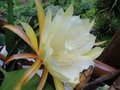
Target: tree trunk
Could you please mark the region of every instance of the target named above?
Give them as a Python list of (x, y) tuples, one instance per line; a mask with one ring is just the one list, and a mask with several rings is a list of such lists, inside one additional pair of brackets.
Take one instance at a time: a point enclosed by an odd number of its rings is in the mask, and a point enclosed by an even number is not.
[(115, 34), (112, 39), (110, 43), (103, 52), (98, 59), (99, 60), (117, 69), (120, 69), (120, 28)]

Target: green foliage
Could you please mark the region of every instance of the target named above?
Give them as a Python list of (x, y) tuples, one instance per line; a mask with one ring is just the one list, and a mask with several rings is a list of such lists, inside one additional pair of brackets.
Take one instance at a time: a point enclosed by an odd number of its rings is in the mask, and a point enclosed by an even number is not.
[(0, 34), (0, 46), (5, 45), (5, 35), (4, 34)]
[[(3, 81), (1, 86), (0, 89), (1, 90), (12, 90), (16, 83), (20, 78), (26, 70), (17, 70), (19, 71), (7, 72), (3, 71), (4, 77), (4, 81)], [(36, 90), (36, 88), (38, 84), (39, 80), (39, 76), (36, 74), (28, 83), (23, 86), (22, 90)]]
[(34, 2), (30, 1), (26, 4), (21, 4), (13, 8), (14, 12), (13, 12), (16, 20), (17, 19), (22, 21), (27, 22), (30, 18), (31, 17), (34, 15), (36, 15), (36, 11)]
[(100, 37), (105, 37), (112, 38), (112, 37), (116, 31), (120, 26), (120, 15), (119, 17), (120, 9), (120, 0), (98, 0), (96, 4), (96, 9), (97, 9), (96, 13), (97, 17), (95, 28), (97, 36)]

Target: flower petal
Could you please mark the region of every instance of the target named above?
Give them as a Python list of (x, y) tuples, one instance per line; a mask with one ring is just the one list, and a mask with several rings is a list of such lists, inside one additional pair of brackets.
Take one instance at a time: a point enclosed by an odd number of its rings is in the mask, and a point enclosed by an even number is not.
[(12, 31), (22, 38), (33, 50), (35, 50), (33, 46), (30, 41), (30, 40), (24, 31), (20, 28), (16, 26), (10, 25), (5, 25), (4, 28), (6, 28)]
[(41, 60), (37, 59), (39, 60), (35, 60), (37, 61), (26, 71), (17, 83), (15, 87), (14, 86), (14, 90), (21, 90), (21, 87), (25, 84), (33, 77), (40, 67), (41, 65)]
[(52, 20), (52, 12), (48, 7), (48, 9), (45, 19), (45, 23), (50, 23)]
[(6, 64), (11, 61), (15, 59), (19, 59), (30, 58), (34, 58), (35, 59), (39, 57), (35, 54), (25, 53), (23, 54), (17, 54), (13, 55), (6, 59), (5, 58), (4, 64)]
[(104, 49), (99, 47), (94, 47), (96, 48), (91, 49), (89, 52), (84, 55), (85, 56), (86, 56), (92, 59), (93, 60), (97, 58), (102, 52)]
[(32, 44), (35, 49), (35, 50), (38, 54), (38, 45), (37, 38), (34, 31), (30, 25), (24, 22), (19, 22), (21, 23), (23, 27), (26, 32), (26, 33), (28, 36)]

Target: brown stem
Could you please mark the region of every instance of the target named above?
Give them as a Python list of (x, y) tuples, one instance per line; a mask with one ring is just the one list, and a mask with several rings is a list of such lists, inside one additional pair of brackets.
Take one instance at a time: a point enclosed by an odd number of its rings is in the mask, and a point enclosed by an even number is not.
[(93, 69), (93, 74), (95, 77), (99, 77), (106, 74), (110, 74), (111, 72), (111, 74), (117, 71), (116, 69), (104, 63), (97, 60), (94, 60), (95, 66), (94, 71)]

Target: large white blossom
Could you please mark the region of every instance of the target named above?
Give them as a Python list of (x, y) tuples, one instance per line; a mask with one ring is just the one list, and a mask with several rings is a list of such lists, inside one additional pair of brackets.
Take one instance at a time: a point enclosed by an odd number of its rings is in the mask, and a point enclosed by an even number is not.
[(52, 13), (50, 9), (48, 11), (46, 15), (45, 22), (45, 24), (42, 37), (41, 46), (41, 50), (43, 51), (42, 58), (44, 58), (44, 62), (46, 66), (48, 71), (55, 77), (59, 79), (61, 81), (67, 83), (71, 85), (75, 85), (80, 82), (79, 81), (80, 72), (81, 72), (85, 69), (87, 69), (90, 65), (94, 65), (94, 64), (93, 60), (99, 56), (103, 50), (102, 48), (98, 47), (92, 47), (94, 46), (96, 37), (90, 33), (91, 28), (94, 22), (90, 23), (89, 19), (80, 19), (80, 17), (78, 16), (74, 16), (73, 13), (73, 7), (72, 5), (64, 12), (62, 8), (57, 11), (56, 16), (52, 18)]

